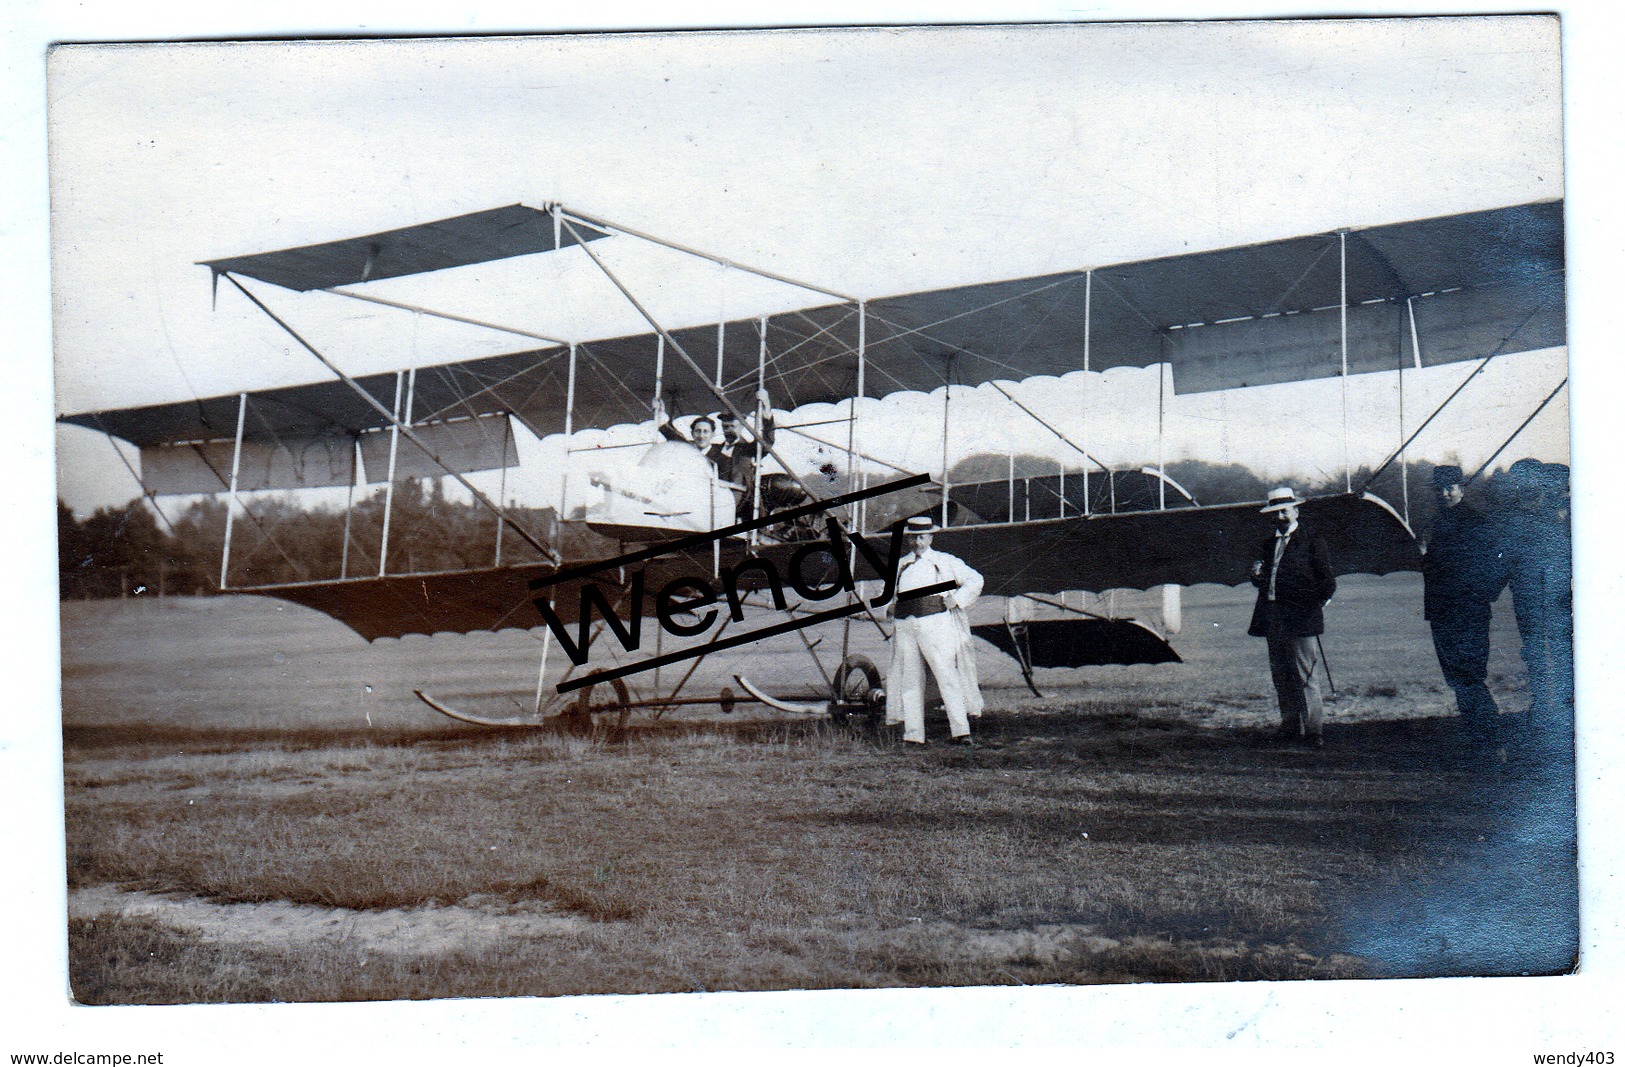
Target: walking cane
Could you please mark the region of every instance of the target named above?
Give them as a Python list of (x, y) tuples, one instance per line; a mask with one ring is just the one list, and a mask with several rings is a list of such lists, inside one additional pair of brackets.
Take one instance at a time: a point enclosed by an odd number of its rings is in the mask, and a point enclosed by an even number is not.
[(1317, 648), (1320, 654), (1320, 659), (1325, 671), (1330, 689), (1333, 697), (1338, 696), (1337, 691), (1324, 650), (1320, 635), (1316, 635)]

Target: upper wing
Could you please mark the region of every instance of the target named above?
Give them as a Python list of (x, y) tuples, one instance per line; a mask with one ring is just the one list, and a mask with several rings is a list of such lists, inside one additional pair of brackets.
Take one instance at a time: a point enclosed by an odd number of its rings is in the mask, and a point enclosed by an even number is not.
[[(755, 388), (765, 338), (767, 385), (779, 408), (847, 399), (858, 394), (861, 331), (865, 396), (1169, 362), (1176, 391), (1191, 392), (1336, 376), (1342, 373), (1345, 331), (1350, 373), (1386, 371), (1414, 361), (1430, 365), (1565, 344), (1563, 203), (1549, 201), (1037, 277), (982, 283), (866, 301), (812, 306), (767, 317), (735, 321), (674, 330), (671, 337), (706, 368), (706, 381), (669, 353), (663, 362), (665, 396), (709, 404), (713, 385), (745, 404)], [(539, 437), (564, 430), (567, 383), (574, 379), (574, 428), (643, 421), (654, 393), (659, 338), (646, 334), (580, 341), (572, 376), (570, 348), (556, 346), (417, 369), (409, 414), (415, 425), (511, 413)], [(299, 289), (328, 287), (555, 249), (559, 241), (548, 212), (516, 206), (358, 238), (208, 263), (216, 272), (236, 272)], [(296, 455), (331, 439), (373, 433), (390, 421), (339, 381), (250, 393), (244, 439), (281, 441)], [(148, 449), (232, 440), (238, 413), (237, 395), (140, 408), (69, 415), (62, 420), (106, 431)], [(391, 374), (360, 378), (357, 384), (388, 409), (398, 380)], [(588, 226), (585, 240), (606, 235)]]

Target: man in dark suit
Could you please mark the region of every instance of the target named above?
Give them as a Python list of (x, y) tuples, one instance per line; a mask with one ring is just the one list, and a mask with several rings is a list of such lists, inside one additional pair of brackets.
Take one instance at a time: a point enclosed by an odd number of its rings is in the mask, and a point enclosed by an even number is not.
[(757, 440), (764, 452), (775, 444), (775, 426), (768, 393), (763, 389), (758, 391), (754, 439), (748, 440), (742, 435), (738, 420), (729, 412), (720, 413), (720, 439), (709, 454), (716, 465), (720, 480), (739, 487), (738, 521), (746, 521), (752, 518), (757, 488)]
[(1324, 632), (1323, 606), (1337, 590), (1325, 541), (1299, 523), (1299, 507), (1304, 503), (1289, 486), (1272, 490), (1262, 512), (1274, 516), (1276, 535), (1264, 543), (1252, 569), (1252, 579), (1259, 592), (1248, 633), (1266, 638), (1271, 672), (1282, 717), (1281, 738), (1288, 741), (1301, 741), (1313, 747), (1321, 746), (1324, 714), (1317, 670), (1320, 660), (1317, 637)]
[(1474, 505), (1464, 502), (1461, 467), (1441, 464), (1432, 471), (1439, 507), (1423, 546), (1424, 618), (1430, 623), (1436, 653), (1444, 679), (1455, 694), (1457, 708), (1470, 741), (1492, 745), (1498, 744), (1499, 707), (1486, 686), (1491, 606), (1508, 580), (1507, 566), (1493, 524)]

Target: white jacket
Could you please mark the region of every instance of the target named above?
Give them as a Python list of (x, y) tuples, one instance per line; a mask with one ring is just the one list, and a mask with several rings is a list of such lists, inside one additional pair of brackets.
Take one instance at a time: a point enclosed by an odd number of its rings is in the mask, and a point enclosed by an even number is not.
[(899, 593), (951, 580), (957, 583), (958, 588), (944, 595), (949, 607), (963, 611), (968, 610), (980, 595), (984, 582), (983, 577), (957, 557), (934, 549), (928, 549), (919, 556), (905, 555), (900, 562), (897, 589)]
[[(980, 716), (984, 706), (975, 659), (973, 641), (967, 611), (979, 597), (984, 583), (983, 577), (957, 557), (931, 548), (919, 556), (908, 555), (900, 562), (897, 589), (898, 593), (951, 580), (958, 584), (958, 588), (943, 595), (949, 606), (957, 646), (954, 653), (969, 716)], [(888, 691), (888, 708), (895, 700)]]

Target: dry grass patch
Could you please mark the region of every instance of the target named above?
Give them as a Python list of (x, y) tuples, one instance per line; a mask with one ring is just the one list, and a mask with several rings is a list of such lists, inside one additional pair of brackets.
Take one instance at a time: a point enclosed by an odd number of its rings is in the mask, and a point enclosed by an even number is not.
[[(78, 927), (73, 958), (76, 985), (109, 999), (322, 999), (738, 989), (1358, 976), (1383, 969), (1338, 947), (1339, 908), (1405, 884), (1445, 888), (1483, 830), (1514, 819), (1512, 768), (1496, 783), (1449, 748), (1448, 723), (1346, 729), (1325, 753), (1280, 752), (1251, 735), (1148, 721), (1124, 705), (1059, 705), (982, 719), (982, 750), (904, 749), (815, 723), (671, 724), (617, 738), (542, 733), (319, 747), (270, 741), (202, 753), (69, 747), (69, 882), (84, 886), (110, 883), (213, 900), (363, 910), (539, 905), (586, 920), (569, 934), (511, 939), (500, 953), (472, 949), (385, 958), (353, 943), (282, 949), (190, 943), (184, 935), (146, 925)], [(160, 978), (150, 959), (169, 957), (185, 978)], [(142, 961), (129, 945), (144, 938), (167, 947)]]

